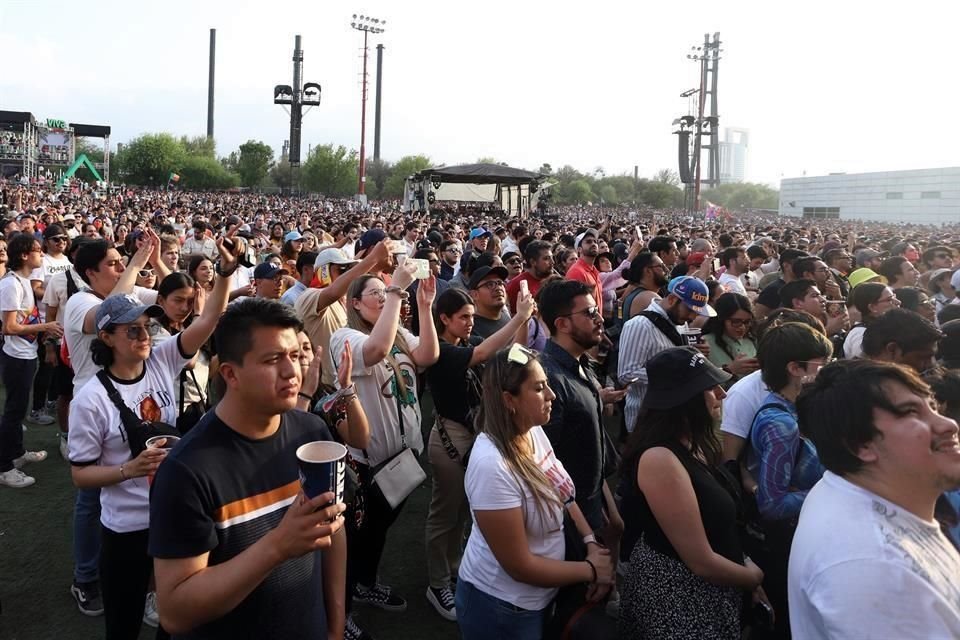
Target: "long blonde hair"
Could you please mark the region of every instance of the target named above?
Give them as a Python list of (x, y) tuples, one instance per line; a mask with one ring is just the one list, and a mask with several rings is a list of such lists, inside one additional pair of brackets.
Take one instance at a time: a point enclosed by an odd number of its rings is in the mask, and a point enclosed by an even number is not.
[[(347, 291), (348, 303), (346, 311), (348, 327), (370, 335), (374, 325), (365, 320), (353, 304), (353, 300), (361, 300), (363, 291), (368, 281), (375, 279), (382, 282), (381, 277), (371, 274), (364, 274), (351, 283)], [(399, 364), (390, 349), (385, 358), (389, 367), (393, 370), (399, 392), (402, 398), (407, 397), (408, 389)], [(398, 326), (392, 345), (413, 361), (412, 353)]]
[[(477, 420), (477, 428), (491, 439), (506, 462), (507, 466), (517, 479), (531, 490), (541, 521), (545, 524), (550, 520), (547, 516), (549, 508), (553, 506), (563, 507), (563, 503), (556, 489), (532, 456), (521, 447), (521, 439), (513, 419), (502, 397), (503, 391), (517, 396), (523, 384), (530, 376), (533, 363), (539, 360), (531, 351), (529, 360), (524, 366), (508, 361), (509, 349), (503, 349), (485, 365), (483, 379), (483, 397)], [(561, 520), (554, 523), (557, 528), (562, 524)]]

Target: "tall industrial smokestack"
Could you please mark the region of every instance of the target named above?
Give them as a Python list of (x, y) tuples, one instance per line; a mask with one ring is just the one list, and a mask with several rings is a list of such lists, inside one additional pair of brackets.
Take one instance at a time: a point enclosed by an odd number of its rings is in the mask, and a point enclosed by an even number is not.
[(211, 27), (210, 32), (209, 57), (208, 103), (207, 116), (207, 138), (213, 138), (214, 134), (214, 92), (215, 70), (216, 29)]
[(379, 161), (380, 157), (381, 123), (381, 108), (382, 86), (382, 72), (383, 54), (384, 46), (381, 44), (377, 44), (377, 69), (376, 92), (375, 117), (374, 159)]

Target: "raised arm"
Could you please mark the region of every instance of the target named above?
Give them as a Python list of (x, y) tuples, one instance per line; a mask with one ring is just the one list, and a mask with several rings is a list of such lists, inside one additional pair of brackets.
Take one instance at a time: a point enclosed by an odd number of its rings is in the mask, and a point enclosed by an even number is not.
[(392, 289), (386, 296), (379, 318), (370, 333), (362, 348), (364, 369), (370, 367), (384, 359), (393, 345), (398, 327), (400, 310), (403, 299), (403, 295), (414, 279), (415, 264), (411, 262), (405, 262), (397, 267), (392, 276)]
[(432, 305), (436, 292), (436, 279), (432, 274), (429, 278), (420, 282), (416, 294), (420, 328), (419, 345), (411, 354), (413, 360), (417, 366), (427, 367), (435, 363), (439, 357), (439, 342), (432, 316)]
[[(224, 242), (225, 238), (219, 238), (217, 242), (217, 248), (220, 254), (218, 269), (221, 276), (216, 278), (213, 290), (204, 302), (202, 313), (179, 336), (181, 349), (187, 354), (195, 354), (213, 333), (221, 315), (226, 308), (230, 287), (229, 276), (239, 267), (238, 254), (239, 248), (235, 242), (232, 249), (228, 249)], [(226, 238), (232, 238), (237, 232), (236, 228), (227, 234)]]
[(496, 352), (514, 342), (518, 336), (518, 331), (522, 330), (523, 339), (521, 343), (525, 345), (527, 323), (536, 310), (536, 305), (532, 296), (521, 289), (517, 299), (517, 312), (506, 325), (484, 340), (474, 349), (469, 366), (473, 366), (479, 363), (487, 361), (494, 356)]
[(326, 287), (322, 289), (317, 297), (316, 312), (318, 314), (345, 295), (350, 285), (358, 278), (374, 269), (376, 265), (387, 261), (390, 257), (388, 240), (384, 240), (375, 245), (360, 262), (348, 270)]

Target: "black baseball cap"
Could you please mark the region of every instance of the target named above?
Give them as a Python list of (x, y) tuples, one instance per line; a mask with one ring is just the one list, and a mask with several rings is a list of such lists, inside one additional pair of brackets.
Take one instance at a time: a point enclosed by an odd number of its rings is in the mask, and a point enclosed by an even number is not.
[(472, 273), (467, 287), (471, 290), (477, 290), (481, 282), (486, 278), (492, 275), (498, 276), (505, 281), (509, 276), (509, 273), (505, 267), (499, 266), (485, 266), (475, 269)]
[(660, 352), (647, 362), (646, 367), (648, 383), (642, 407), (653, 409), (670, 409), (680, 406), (698, 394), (729, 380), (732, 376), (707, 360), (700, 351), (692, 347), (675, 347)]

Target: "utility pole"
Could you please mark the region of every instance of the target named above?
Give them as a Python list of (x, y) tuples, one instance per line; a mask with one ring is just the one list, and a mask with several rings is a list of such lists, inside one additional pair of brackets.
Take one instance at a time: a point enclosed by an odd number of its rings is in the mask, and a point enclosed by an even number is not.
[(359, 167), (358, 186), (358, 195), (365, 197), (365, 184), (366, 180), (365, 167), (366, 162), (365, 153), (365, 136), (366, 108), (368, 81), (367, 67), (368, 55), (368, 33), (378, 34), (384, 31), (385, 21), (368, 16), (353, 14), (353, 20), (350, 24), (351, 28), (363, 32), (363, 67), (361, 81), (362, 90), (361, 103), (361, 133)]
[(383, 44), (377, 44), (377, 74), (375, 104), (375, 129), (374, 152), (374, 159), (379, 161), (380, 157), (381, 125), (381, 111), (382, 89), (382, 74), (383, 52), (384, 48)]
[(208, 94), (207, 123), (207, 138), (211, 140), (214, 136), (214, 90), (215, 68), (216, 28), (210, 28), (209, 55)]
[(291, 166), (293, 182), (299, 192), (299, 178), (301, 139), (301, 126), (304, 106), (309, 108), (320, 104), (321, 88), (319, 84), (311, 82), (302, 84), (302, 75), (303, 53), (301, 46), (301, 36), (296, 34), (293, 58), (293, 85), (276, 85), (274, 89), (274, 103), (284, 106), (290, 116), (290, 133), (288, 153), (288, 160)]
[[(711, 187), (719, 186), (719, 132), (717, 106), (717, 82), (718, 62), (721, 54), (719, 32), (714, 32), (712, 40), (710, 34), (704, 34), (704, 44), (700, 47), (692, 47), (688, 59), (698, 62), (700, 67), (700, 80), (698, 92), (698, 108), (694, 126), (694, 145), (693, 154), (690, 160), (693, 180), (693, 199), (687, 202), (688, 210), (698, 212), (700, 208), (700, 199), (702, 182), (701, 157), (703, 148), (708, 151), (708, 170), (706, 184)], [(708, 93), (710, 96), (709, 113), (706, 112)], [(708, 138), (707, 144), (702, 143), (704, 137)], [(685, 92), (685, 96), (693, 93)]]

